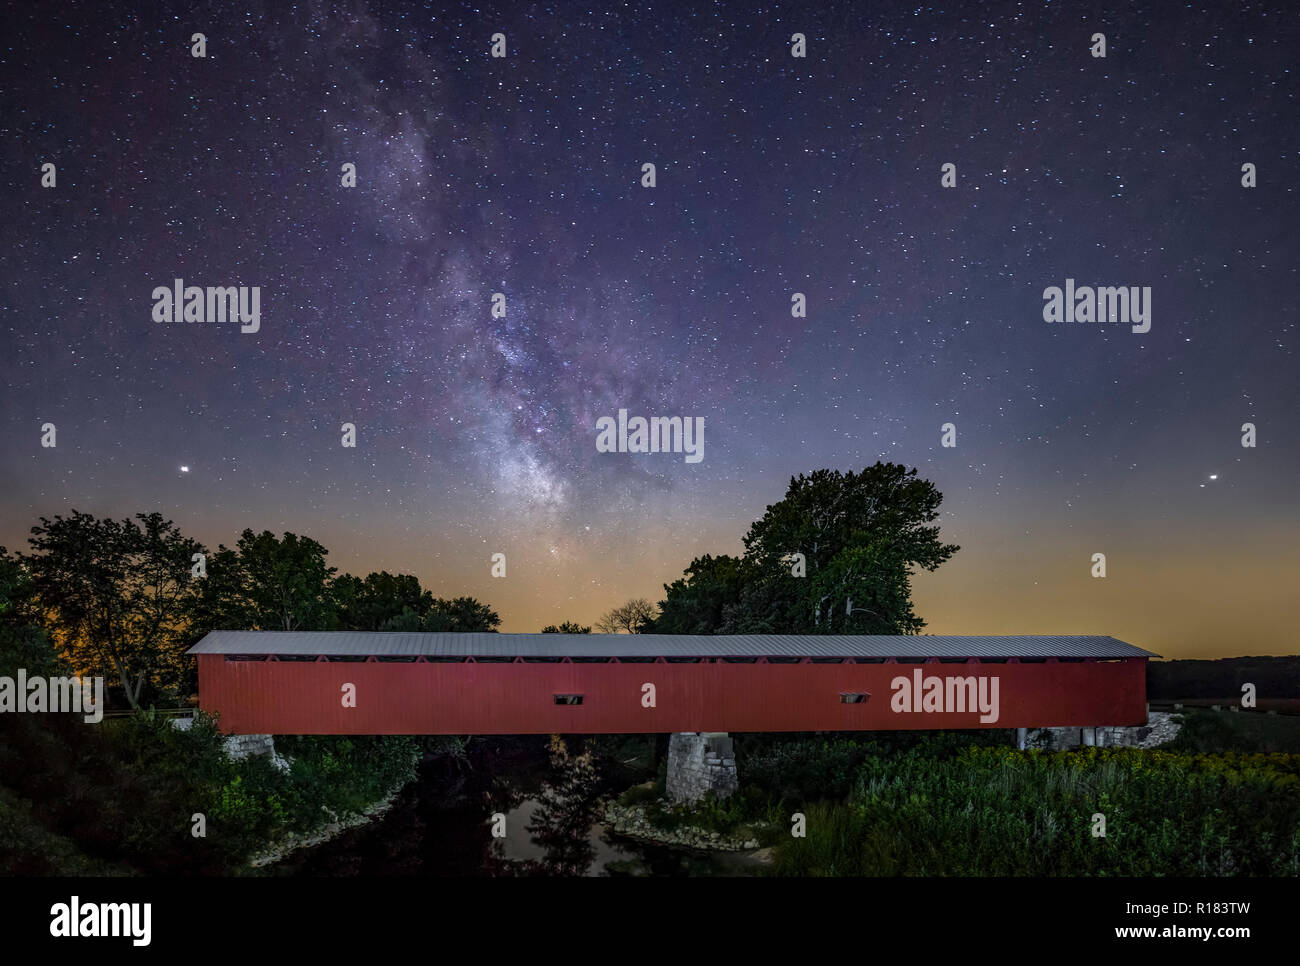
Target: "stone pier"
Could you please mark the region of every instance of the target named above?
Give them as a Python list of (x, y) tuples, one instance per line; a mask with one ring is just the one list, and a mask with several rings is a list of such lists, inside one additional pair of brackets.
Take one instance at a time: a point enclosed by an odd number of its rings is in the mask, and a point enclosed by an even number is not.
[(710, 791), (718, 798), (725, 798), (738, 789), (738, 780), (732, 740), (726, 733), (675, 733), (670, 737), (667, 768), (666, 793), (672, 802), (696, 802)]
[(1095, 728), (1067, 727), (1051, 727), (1028, 730), (1027, 746), (1051, 750), (1070, 750), (1082, 747), (1134, 747), (1151, 748), (1172, 740), (1182, 727), (1173, 714), (1165, 712), (1149, 712), (1147, 724), (1142, 726), (1099, 726)]
[[(242, 735), (236, 734), (227, 736), (223, 743), (227, 755), (234, 760), (239, 760), (256, 755), (263, 755), (269, 757), (272, 765), (278, 770), (285, 772), (291, 770), (289, 760), (280, 755), (275, 748), (273, 736), (269, 734), (256, 734)], [(172, 718), (172, 726), (179, 730), (187, 730), (193, 726), (193, 718)]]

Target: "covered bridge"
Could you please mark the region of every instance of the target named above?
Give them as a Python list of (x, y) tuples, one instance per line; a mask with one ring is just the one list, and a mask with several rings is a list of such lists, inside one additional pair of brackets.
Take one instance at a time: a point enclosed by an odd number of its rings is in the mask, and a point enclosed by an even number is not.
[(1152, 653), (1107, 636), (596, 635), (460, 633), (215, 631), (189, 650), (198, 657), (200, 709), (217, 714), (223, 732), (247, 734), (482, 734), (746, 732), (1126, 726), (1146, 724), (1145, 665)]

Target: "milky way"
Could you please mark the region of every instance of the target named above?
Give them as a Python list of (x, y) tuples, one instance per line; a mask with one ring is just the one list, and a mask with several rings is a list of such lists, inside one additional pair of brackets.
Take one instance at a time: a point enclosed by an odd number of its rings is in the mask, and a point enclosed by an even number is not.
[[(938, 633), (1108, 633), (1170, 655), (1293, 651), (1279, 600), (1300, 570), (1296, 357), (1297, 12), (1287, 3), (1156, 5), (971, 4), (404, 5), (400, 4), (193, 4), (167, 17), (100, 4), (12, 11), (0, 65), (4, 211), (2, 544), (18, 549), (35, 517), (76, 509), (115, 516), (158, 508), (206, 544), (231, 543), (245, 526), (311, 534), (343, 569), (412, 571), (442, 596), (471, 592), (500, 610), (507, 631), (594, 617), (631, 595), (655, 598), (698, 552), (738, 552), (740, 535), (798, 472), (891, 460), (916, 466), (944, 492), (944, 535), (964, 548), (941, 572), (917, 578), (918, 610)], [(179, 278), (196, 285), (261, 287), (261, 328), (152, 322), (150, 292)], [(705, 418), (705, 458), (596, 452), (596, 421), (619, 412)], [(1043, 321), (1043, 290), (1066, 282), (1152, 288), (1152, 328)], [(489, 555), (501, 550), (511, 563), (504, 581), (489, 576)], [(1106, 581), (1089, 576), (1092, 553), (1108, 554)], [(43, 423), (58, 426), (58, 448), (40, 447)], [(343, 422), (357, 426), (357, 448), (339, 445)], [(42, 163), (57, 165), (57, 187), (41, 188)], [(807, 36), (808, 57), (791, 57), (792, 33)], [(1258, 426), (1258, 446), (1239, 445), (1245, 422)], [(791, 317), (794, 292), (807, 295), (807, 318)], [(942, 424), (956, 425), (957, 447), (940, 447)], [(1089, 54), (1096, 31), (1107, 34), (1106, 58)], [(507, 57), (489, 56), (495, 32), (507, 37)], [(206, 35), (206, 58), (190, 56), (193, 33)], [(1240, 184), (1246, 162), (1258, 166), (1258, 187)], [(343, 164), (356, 164), (356, 188), (341, 186)], [(491, 317), (492, 294), (505, 294), (505, 318)], [(642, 187), (642, 164), (656, 165), (656, 187)], [(956, 187), (940, 186), (945, 163), (956, 165)]]

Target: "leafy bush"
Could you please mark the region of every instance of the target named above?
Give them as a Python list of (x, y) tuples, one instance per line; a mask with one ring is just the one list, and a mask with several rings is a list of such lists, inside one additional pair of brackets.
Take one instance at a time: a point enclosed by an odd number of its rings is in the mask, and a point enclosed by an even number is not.
[(757, 825), (764, 824), (776, 817), (767, 797), (760, 789), (748, 788), (739, 791), (728, 797), (719, 799), (710, 794), (705, 796), (690, 812), (690, 823), (698, 827), (725, 835), (734, 835), (740, 832), (751, 833)]
[(1006, 733), (998, 730), (965, 732), (881, 732), (869, 737), (812, 737), (802, 740), (772, 740), (766, 736), (738, 736), (738, 764), (746, 784), (763, 789), (776, 798), (807, 801), (844, 799), (852, 790), (859, 766), (871, 758), (919, 748), (931, 758), (950, 757), (972, 746), (1004, 746), (1009, 742)]
[(620, 795), (618, 800), (621, 805), (630, 806), (651, 803), (659, 797), (652, 782), (646, 784), (634, 786), (628, 789)]
[(421, 753), (419, 739), (405, 736), (283, 736), (277, 739), (277, 750), (292, 758), (291, 785), (294, 793), (285, 800), (294, 831), (306, 831), (320, 824), (322, 809), (340, 816), (359, 813), (382, 797), (393, 787), (413, 780)]
[[(399, 783), (413, 778), (419, 749), (414, 738), (281, 738), (281, 750), (291, 746), (299, 756), (286, 776), (261, 755), (232, 762), (213, 720), (200, 714), (190, 729), (177, 730), (169, 719), (148, 713), (88, 725), (76, 714), (4, 715), (0, 731), (0, 873), (79, 874), (89, 870), (136, 871), (147, 874), (227, 874), (244, 871), (248, 857), (287, 831), (309, 832), (336, 815), (359, 811)], [(194, 814), (206, 817), (206, 835), (192, 835)]]

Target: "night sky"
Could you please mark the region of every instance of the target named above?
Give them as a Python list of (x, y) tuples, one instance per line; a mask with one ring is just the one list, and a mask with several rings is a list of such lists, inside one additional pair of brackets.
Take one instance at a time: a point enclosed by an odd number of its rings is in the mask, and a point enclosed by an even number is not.
[[(1300, 8), (1293, 3), (991, 3), (406, 5), (252, 2), (237, 4), (18, 3), (7, 10), (0, 68), (2, 438), (0, 544), (22, 550), (36, 517), (77, 510), (116, 517), (157, 509), (212, 548), (248, 527), (312, 535), (341, 570), (414, 572), (437, 596), (474, 595), (497, 609), (507, 632), (596, 617), (634, 595), (656, 600), (696, 554), (741, 551), (740, 537), (797, 473), (891, 461), (915, 466), (943, 492), (942, 536), (963, 549), (937, 572), (915, 578), (917, 609), (933, 633), (1107, 633), (1170, 657), (1295, 653), (1300, 552), (1300, 382), (1296, 342)], [(704, 417), (704, 455), (597, 453), (596, 419), (628, 414)], [(236, 323), (153, 322), (153, 289), (185, 285), (260, 287), (260, 331), (245, 335)], [(1077, 284), (1151, 287), (1152, 325), (1044, 322), (1044, 288)], [(507, 577), (490, 576), (491, 553), (507, 554)], [(807, 295), (807, 318), (791, 317), (792, 293)], [(791, 57), (792, 33), (806, 34), (808, 57)], [(207, 58), (191, 57), (192, 33), (206, 34)], [(57, 447), (41, 447), (43, 423), (57, 425)], [(957, 187), (940, 187), (943, 164), (956, 164)], [(1242, 187), (1242, 164), (1256, 164), (1258, 187)], [(489, 56), (495, 32), (506, 34), (507, 57)], [(1090, 56), (1093, 33), (1106, 34), (1106, 58)], [(343, 422), (356, 424), (357, 447), (341, 446)], [(1090, 576), (1097, 552), (1107, 554), (1107, 579)], [(57, 187), (40, 186), (45, 162), (57, 165)], [(940, 447), (945, 422), (956, 424), (957, 447)], [(506, 294), (506, 318), (490, 315), (494, 292)], [(1257, 426), (1257, 446), (1241, 446), (1244, 422)], [(656, 187), (641, 187), (645, 162), (656, 164)], [(340, 185), (346, 162), (356, 164), (356, 188)]]

